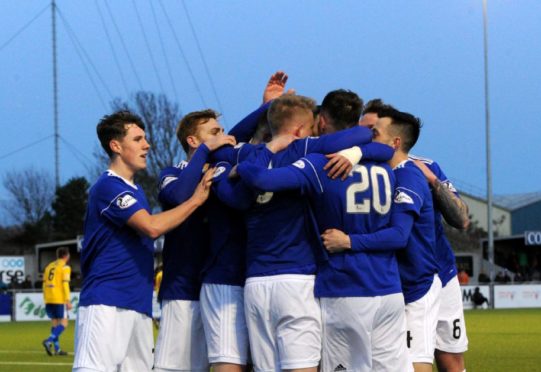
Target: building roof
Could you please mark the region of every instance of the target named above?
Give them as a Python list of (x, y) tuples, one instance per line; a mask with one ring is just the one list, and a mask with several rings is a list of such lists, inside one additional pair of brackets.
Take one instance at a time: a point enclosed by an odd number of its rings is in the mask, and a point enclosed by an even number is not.
[(541, 192), (533, 192), (529, 193), (516, 194), (504, 195), (500, 195), (494, 196), (494, 203), (502, 206), (512, 211), (541, 201)]

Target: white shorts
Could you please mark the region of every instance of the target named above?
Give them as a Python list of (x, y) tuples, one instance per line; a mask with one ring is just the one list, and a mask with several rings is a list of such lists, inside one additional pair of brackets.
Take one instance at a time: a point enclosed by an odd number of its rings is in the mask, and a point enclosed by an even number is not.
[(453, 353), (462, 353), (468, 350), (468, 340), (466, 332), (466, 327), (464, 317), (462, 294), (457, 276), (455, 276), (442, 289), (440, 296), (440, 306), (438, 316), (436, 339), (436, 349), (444, 352)]
[(90, 371), (150, 371), (152, 367), (152, 356), (153, 340), (152, 321), (150, 317), (132, 310), (103, 305), (79, 306), (76, 323), (75, 342), (75, 353), (73, 371), (79, 372)]
[(164, 300), (162, 303), (162, 313), (159, 332), (156, 344), (154, 364), (154, 371), (209, 371), (209, 365), (204, 332), (201, 317), (199, 301), (175, 300)]
[(406, 304), (407, 342), (409, 349), (410, 358), (413, 363), (428, 363), (432, 364), (434, 356), (436, 335), (436, 330), (440, 301), (441, 281), (436, 274), (429, 290), (423, 297), (416, 301)]
[(201, 312), (208, 353), (208, 358), (210, 363), (228, 363), (242, 365), (247, 365), (249, 350), (248, 332), (244, 312), (244, 288), (239, 286), (224, 285), (218, 284), (203, 284), (200, 296)]
[(406, 325), (403, 293), (382, 296), (364, 297), (320, 298), (322, 312), (323, 332), (323, 343), (321, 371), (338, 371), (342, 369), (349, 371), (363, 372), (376, 371), (411, 371), (413, 367), (409, 360), (406, 342)]
[(314, 296), (314, 275), (288, 275), (247, 278), (245, 289), (245, 311), (250, 340), (250, 345), (255, 372), (271, 372), (292, 369), (308, 368), (318, 366), (321, 356), (321, 313), (318, 301)]

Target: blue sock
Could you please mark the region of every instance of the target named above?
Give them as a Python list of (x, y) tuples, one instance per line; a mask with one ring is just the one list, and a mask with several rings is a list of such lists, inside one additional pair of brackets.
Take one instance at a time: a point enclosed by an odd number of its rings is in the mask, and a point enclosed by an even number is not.
[(61, 324), (58, 325), (52, 329), (52, 333), (55, 337), (57, 340), (58, 338), (64, 330), (66, 328)]
[(66, 328), (61, 324), (60, 324), (53, 328), (52, 332), (54, 336), (53, 342), (54, 344), (55, 351), (57, 351), (58, 352), (60, 348), (59, 345), (59, 337), (64, 330)]
[(56, 336), (55, 335), (54, 331), (56, 327), (51, 327), (51, 332), (50, 336), (45, 340), (48, 342), (53, 342)]

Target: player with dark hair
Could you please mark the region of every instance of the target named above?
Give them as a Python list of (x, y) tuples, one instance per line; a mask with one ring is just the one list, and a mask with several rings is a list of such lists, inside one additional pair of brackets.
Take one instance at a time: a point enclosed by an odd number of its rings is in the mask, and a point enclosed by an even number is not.
[(387, 106), (378, 113), (379, 117), (374, 127), (374, 141), (388, 144), (396, 150), (390, 162), (396, 177), (396, 188), (390, 226), (375, 233), (346, 236), (343, 232), (335, 230), (329, 231), (324, 242), (326, 247), (350, 245), (359, 251), (384, 250), (406, 247), (397, 251), (397, 256), (401, 281), (406, 305), (407, 333), (407, 343), (415, 371), (431, 371), (435, 344), (435, 338), (441, 282), (437, 274), (438, 270), (435, 248), (434, 213), (431, 193), (422, 173), (408, 157), (409, 151), (416, 143), (420, 133), (421, 124), (418, 118)]
[[(450, 244), (446, 237), (442, 222), (442, 216), (448, 224), (458, 229), (466, 229), (469, 223), (468, 208), (453, 185), (436, 161), (429, 159), (415, 156), (410, 154), (409, 158), (422, 170), (430, 186), (434, 201), (437, 263), (439, 267), (438, 274), (442, 284), (436, 336), (436, 345), (435, 358), (439, 371), (461, 371), (465, 369), (463, 353), (467, 350), (468, 341), (466, 332), (461, 292), (457, 277), (456, 260)], [(375, 99), (368, 102), (364, 110), (361, 125), (371, 126), (377, 121), (379, 112), (386, 107), (392, 107), (379, 99)]]
[(202, 180), (191, 197), (184, 203), (164, 212), (152, 215), (144, 193), (140, 186), (134, 183), (135, 173), (146, 168), (146, 158), (150, 147), (145, 137), (144, 125), (139, 117), (127, 111), (120, 111), (102, 118), (97, 127), (98, 138), (110, 159), (109, 168), (90, 189), (87, 211), (85, 219), (83, 245), (81, 251), (81, 268), (83, 276), (83, 287), (81, 291), (76, 327), (74, 371), (83, 372), (110, 370), (149, 371), (152, 367), (152, 349), (153, 345), (152, 324), (153, 260), (154, 249), (152, 240), (179, 225), (207, 199), (212, 175), (210, 171)]
[(332, 131), (342, 130), (351, 127), (351, 123), (357, 123), (359, 120), (363, 106), (363, 101), (357, 94), (348, 90), (340, 89), (329, 92), (324, 98), (321, 104), (319, 114), (319, 128), (320, 134), (331, 133), (327, 128), (330, 124), (332, 127)]
[(43, 276), (43, 292), (46, 312), (51, 321), (51, 333), (49, 337), (42, 342), (46, 352), (51, 357), (53, 353), (51, 349), (54, 345), (54, 355), (67, 355), (65, 351), (61, 350), (59, 344), (59, 337), (68, 325), (67, 311), (71, 310), (72, 306), (70, 299), (70, 286), (71, 268), (67, 264), (70, 258), (69, 249), (64, 247), (57, 248), (56, 255), (57, 259), (46, 266)]

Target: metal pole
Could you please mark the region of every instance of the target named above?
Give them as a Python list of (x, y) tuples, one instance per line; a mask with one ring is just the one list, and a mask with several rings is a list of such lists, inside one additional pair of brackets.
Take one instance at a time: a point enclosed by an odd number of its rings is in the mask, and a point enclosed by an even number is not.
[(59, 138), (58, 115), (58, 98), (57, 91), (58, 87), (57, 82), (57, 67), (56, 44), (56, 9), (55, 0), (51, 0), (52, 22), (52, 37), (53, 71), (53, 102), (54, 134), (55, 166), (55, 185), (57, 189), (60, 185), (59, 164)]
[(488, 36), (487, 25), (488, 21), (487, 14), (487, 0), (483, 0), (483, 19), (484, 41), (484, 82), (485, 104), (485, 108), (486, 162), (487, 197), (487, 218), (488, 240), (488, 255), (489, 265), (490, 287), (491, 308), (494, 308), (494, 281), (495, 277), (494, 268), (494, 248), (493, 217), (493, 200), (492, 181), (491, 158), (490, 133), (490, 121), (489, 98), (488, 58)]

